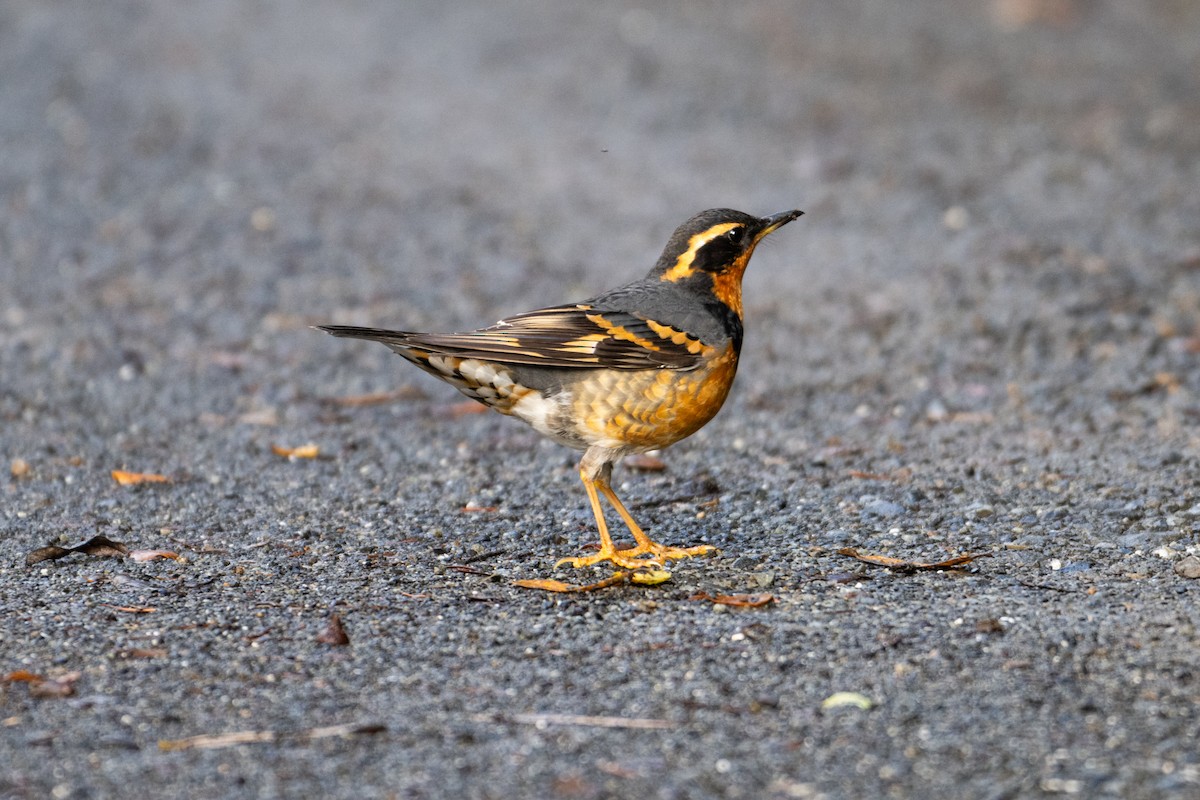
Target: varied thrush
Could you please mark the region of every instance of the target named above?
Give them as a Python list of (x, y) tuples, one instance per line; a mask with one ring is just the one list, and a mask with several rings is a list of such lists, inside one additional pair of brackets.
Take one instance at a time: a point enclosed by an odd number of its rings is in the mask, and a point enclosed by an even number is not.
[[(567, 446), (584, 451), (579, 469), (596, 520), (601, 546), (596, 554), (559, 561), (577, 567), (608, 561), (625, 568), (652, 566), (712, 551), (711, 546), (673, 547), (651, 541), (616, 495), (610, 481), (613, 464), (625, 455), (666, 447), (697, 431), (719, 411), (733, 384), (743, 337), (742, 276), (758, 242), (803, 213), (796, 209), (760, 218), (730, 209), (710, 209), (697, 214), (677, 228), (648, 276), (579, 303), (549, 307), (506, 318), (487, 328), (463, 333), (420, 333), (347, 326), (318, 326), (332, 335), (380, 341), (401, 356), (483, 404), (529, 423), (535, 430)], [(635, 538), (634, 547), (617, 550), (610, 535), (598, 496), (608, 499)]]

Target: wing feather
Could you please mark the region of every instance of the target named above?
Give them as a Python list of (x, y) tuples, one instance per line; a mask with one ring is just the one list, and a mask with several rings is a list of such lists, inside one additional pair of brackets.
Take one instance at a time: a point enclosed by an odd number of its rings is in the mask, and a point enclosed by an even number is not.
[(461, 358), (476, 358), (504, 364), (582, 369), (601, 368), (630, 370), (667, 368), (687, 369), (697, 365), (705, 348), (701, 342), (681, 331), (627, 312), (601, 310), (585, 304), (540, 309), (507, 318), (487, 328), (463, 333), (416, 333), (344, 326), (321, 326), (332, 335), (378, 340), (399, 352), (415, 350)]

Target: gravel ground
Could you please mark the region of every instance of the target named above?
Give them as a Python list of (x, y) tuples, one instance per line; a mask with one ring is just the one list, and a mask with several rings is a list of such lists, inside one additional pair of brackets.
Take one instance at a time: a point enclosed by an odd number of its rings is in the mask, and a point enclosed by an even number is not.
[[(9, 0), (0, 7), (0, 720), (0, 797), (521, 798), (1200, 797), (1200, 563), (1200, 6), (1187, 0), (1053, 0), (691, 3), (79, 2)], [(513, 587), (514, 578), (602, 579), (553, 566), (596, 540), (573, 454), (494, 414), (462, 414), (461, 397), (373, 344), (333, 340), (307, 327), (322, 322), (462, 330), (535, 306), (580, 298), (645, 273), (676, 223), (707, 206), (808, 212), (758, 253), (746, 281), (748, 331), (739, 382), (723, 413), (699, 434), (661, 454), (665, 470), (618, 468), (617, 486), (657, 538), (720, 548), (719, 556), (679, 563), (669, 583), (560, 596)], [(139, 561), (79, 554), (26, 567), (28, 552), (98, 536), (182, 558)], [(957, 570), (895, 571), (853, 560), (843, 548), (916, 562), (987, 553)], [(767, 607), (736, 609), (697, 596), (770, 594)], [(166, 475), (171, 482), (118, 486), (115, 469)], [(311, 442), (319, 458), (288, 460), (271, 449)], [(334, 613), (351, 645), (317, 641)], [(380, 392), (388, 402), (337, 402)]]

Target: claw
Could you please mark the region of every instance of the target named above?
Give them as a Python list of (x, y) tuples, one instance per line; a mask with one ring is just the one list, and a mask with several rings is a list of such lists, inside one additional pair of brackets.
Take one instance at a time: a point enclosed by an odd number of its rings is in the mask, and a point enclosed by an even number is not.
[(560, 559), (556, 564), (556, 568), (566, 565), (576, 568), (580, 568), (604, 562), (611, 562), (616, 566), (628, 569), (637, 569), (647, 567), (662, 567), (663, 563), (658, 557), (638, 557), (637, 548), (627, 550), (600, 551), (592, 555)]
[(622, 550), (613, 549), (609, 550), (603, 549), (593, 555), (561, 559), (556, 564), (556, 568), (565, 564), (575, 568), (579, 568), (607, 561), (627, 569), (636, 569), (648, 567), (664, 567), (667, 560), (678, 560), (715, 552), (715, 548), (709, 545), (702, 545), (685, 548), (672, 547), (652, 542), (648, 545), (640, 545)]

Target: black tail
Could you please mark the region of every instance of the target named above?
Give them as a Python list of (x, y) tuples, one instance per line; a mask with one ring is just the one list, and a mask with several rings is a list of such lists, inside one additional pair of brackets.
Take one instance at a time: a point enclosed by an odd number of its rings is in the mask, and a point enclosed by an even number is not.
[(336, 337), (355, 338), (400, 344), (404, 344), (411, 334), (409, 332), (357, 326), (329, 325), (312, 326)]

